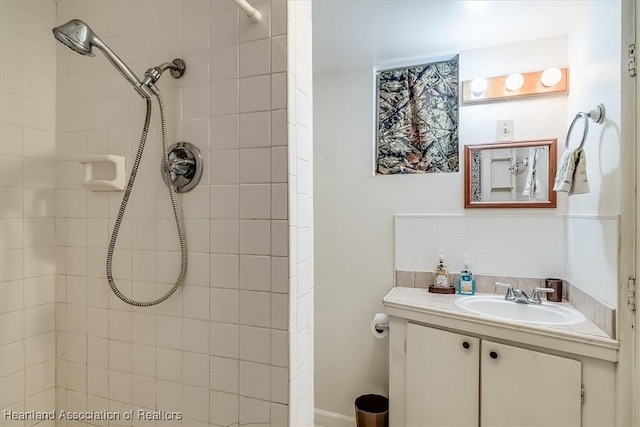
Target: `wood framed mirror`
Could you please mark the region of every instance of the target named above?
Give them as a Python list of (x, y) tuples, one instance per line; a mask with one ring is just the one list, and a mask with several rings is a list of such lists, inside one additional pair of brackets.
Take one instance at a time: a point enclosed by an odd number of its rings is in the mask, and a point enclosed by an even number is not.
[(464, 194), (465, 208), (555, 208), (557, 199), (553, 187), (557, 165), (557, 139), (552, 139), (501, 142), (479, 145), (465, 145), (464, 173), (465, 183)]

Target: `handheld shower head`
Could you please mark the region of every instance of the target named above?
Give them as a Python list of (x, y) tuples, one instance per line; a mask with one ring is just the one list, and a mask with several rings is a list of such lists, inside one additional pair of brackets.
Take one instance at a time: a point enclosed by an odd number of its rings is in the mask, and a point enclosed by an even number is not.
[(97, 36), (87, 24), (80, 20), (76, 19), (72, 19), (63, 25), (53, 28), (53, 33), (56, 39), (78, 53), (89, 56), (95, 56), (92, 50), (94, 46), (100, 50), (117, 70), (121, 73), (121, 75), (133, 85), (135, 90), (144, 98), (149, 98), (152, 94), (151, 89), (144, 85), (127, 65)]
[(82, 21), (75, 19), (68, 21), (67, 23), (53, 29), (53, 33), (56, 39), (64, 44), (71, 49), (83, 55), (91, 56), (95, 56), (91, 48), (92, 47), (91, 40), (96, 37), (91, 28)]

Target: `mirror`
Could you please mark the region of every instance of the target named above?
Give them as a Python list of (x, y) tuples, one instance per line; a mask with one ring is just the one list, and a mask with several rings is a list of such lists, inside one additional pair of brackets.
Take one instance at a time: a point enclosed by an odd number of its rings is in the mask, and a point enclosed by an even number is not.
[(556, 194), (553, 190), (557, 161), (557, 139), (539, 140), (494, 143), (490, 144), (465, 146), (465, 208), (556, 208)]

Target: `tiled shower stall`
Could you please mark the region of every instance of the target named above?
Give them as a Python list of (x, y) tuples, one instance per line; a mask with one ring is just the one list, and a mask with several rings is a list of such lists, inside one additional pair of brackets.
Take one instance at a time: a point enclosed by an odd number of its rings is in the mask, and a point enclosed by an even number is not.
[[(313, 291), (311, 3), (306, 1), (252, 1), (263, 17), (256, 25), (229, 0), (136, 0), (124, 1), (42, 0), (0, 1), (0, 411), (125, 411), (141, 409), (183, 413), (183, 421), (12, 421), (0, 420), (2, 426), (156, 425), (160, 426), (311, 425), (313, 421)], [(182, 196), (189, 257), (186, 284), (165, 302), (153, 308), (131, 308), (111, 294), (105, 277), (105, 260), (109, 238), (123, 193), (88, 191), (81, 186), (85, 174), (78, 156), (106, 153), (125, 156), (129, 172), (144, 120), (144, 102), (98, 52), (95, 58), (80, 56), (55, 41), (50, 29), (73, 18), (82, 19), (139, 75), (152, 66), (183, 57), (188, 67), (183, 79), (175, 80), (165, 73), (158, 85), (167, 105), (169, 142), (188, 141), (199, 147), (205, 160), (204, 178), (195, 190)], [(160, 177), (161, 144), (156, 103), (150, 135), (114, 255), (114, 278), (125, 294), (144, 300), (162, 295), (171, 287), (179, 269), (179, 243), (166, 187)]]

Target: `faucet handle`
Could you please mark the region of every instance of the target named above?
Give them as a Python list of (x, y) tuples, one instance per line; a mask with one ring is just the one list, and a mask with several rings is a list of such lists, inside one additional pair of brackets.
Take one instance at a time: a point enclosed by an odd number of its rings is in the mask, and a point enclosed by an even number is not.
[(494, 282), (495, 285), (502, 287), (507, 288), (507, 290), (504, 298), (507, 300), (514, 301), (516, 298), (514, 292), (513, 286), (509, 284), (497, 282)]
[(534, 288), (532, 295), (531, 294), (530, 300), (534, 303), (541, 304), (540, 294), (543, 293), (553, 293), (556, 291), (555, 290), (551, 288), (547, 288), (537, 287), (539, 288)]

